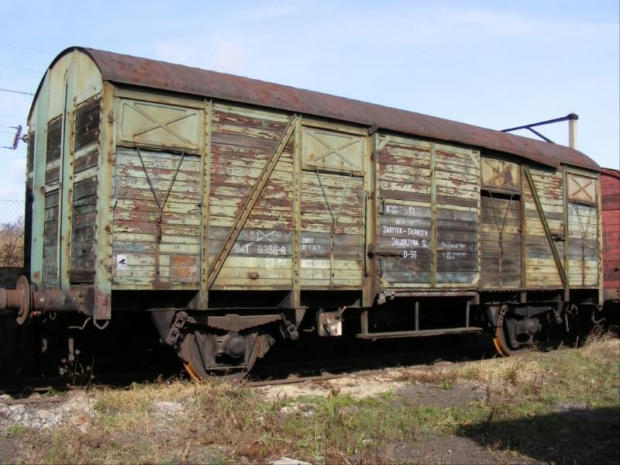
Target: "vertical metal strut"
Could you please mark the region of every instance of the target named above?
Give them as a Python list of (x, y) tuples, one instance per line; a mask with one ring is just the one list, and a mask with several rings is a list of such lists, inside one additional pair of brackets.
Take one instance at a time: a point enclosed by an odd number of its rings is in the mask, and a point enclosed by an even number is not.
[(286, 146), (295, 130), (295, 123), (297, 116), (293, 115), (289, 121), (285, 131), (281, 137), (273, 153), (265, 164), (259, 177), (254, 185), (246, 203), (239, 214), (232, 227), (221, 249), (213, 263), (209, 271), (207, 278), (207, 289), (211, 288), (223, 266), (234, 244), (246, 222), (276, 166)]

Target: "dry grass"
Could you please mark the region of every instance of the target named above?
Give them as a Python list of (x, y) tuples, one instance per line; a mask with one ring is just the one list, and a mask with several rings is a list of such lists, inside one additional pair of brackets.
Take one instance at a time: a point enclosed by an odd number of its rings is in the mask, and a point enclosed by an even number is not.
[(137, 385), (127, 390), (104, 390), (91, 392), (95, 402), (87, 422), (79, 427), (66, 425), (51, 431), (11, 430), (24, 446), (19, 459), (24, 463), (266, 463), (281, 456), (294, 457), (316, 463), (389, 463), (394, 457), (396, 445), (415, 444), (427, 438), (458, 434), (474, 437), (495, 432), (493, 445), (501, 449), (506, 442), (513, 444), (535, 444), (543, 439), (531, 435), (532, 428), (524, 426), (517, 429), (512, 425), (539, 419), (538, 431), (548, 423), (554, 432), (559, 420), (554, 416), (560, 406), (587, 408), (620, 408), (620, 340), (610, 335), (593, 335), (581, 349), (563, 349), (547, 353), (532, 352), (517, 357), (479, 362), (403, 370), (388, 378), (448, 394), (457, 386), (476, 386), (485, 392), (478, 401), (441, 407), (420, 404), (413, 398), (390, 393), (359, 400), (335, 391), (331, 395), (290, 399), (266, 400), (248, 386), (218, 382), (196, 383), (178, 381), (157, 385)]
[(410, 369), (401, 371), (398, 375), (394, 377), (394, 381), (400, 381), (421, 383), (444, 384), (451, 384), (457, 379), (458, 373), (451, 367), (433, 365), (429, 367), (425, 367), (418, 369)]

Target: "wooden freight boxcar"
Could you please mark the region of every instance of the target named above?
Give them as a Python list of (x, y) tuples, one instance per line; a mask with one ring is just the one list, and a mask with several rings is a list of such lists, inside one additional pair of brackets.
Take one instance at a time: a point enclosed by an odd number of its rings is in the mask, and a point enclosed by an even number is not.
[(620, 171), (612, 169), (602, 169), (600, 179), (601, 185), (602, 205), (603, 241), (604, 258), (603, 263), (603, 273), (604, 299), (606, 304), (610, 310), (615, 307), (616, 310), (620, 305)]
[(39, 86), (29, 117), (28, 184), (28, 274), (19, 280), (15, 290), (3, 290), (0, 303), (17, 310), (19, 323), (49, 311), (90, 321), (102, 329), (119, 312), (150, 311), (163, 341), (173, 346), (195, 377), (221, 372), (244, 374), (278, 337), (298, 339), (301, 327), (329, 337), (349, 333), (368, 339), (466, 333), (490, 329), (502, 354), (518, 349), (547, 334), (548, 325), (565, 328), (576, 313), (596, 309), (602, 297), (599, 167), (589, 157), (569, 148), (424, 115), (220, 73), (85, 48), (69, 48), (56, 57)]

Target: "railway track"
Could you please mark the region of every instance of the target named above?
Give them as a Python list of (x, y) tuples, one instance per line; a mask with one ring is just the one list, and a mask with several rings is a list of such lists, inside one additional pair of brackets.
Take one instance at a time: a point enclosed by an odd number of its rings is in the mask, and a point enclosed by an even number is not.
[[(495, 353), (489, 335), (484, 337), (476, 336), (441, 338), (423, 341), (382, 341), (378, 343), (372, 343), (349, 340), (327, 342), (321, 349), (317, 349), (316, 342), (311, 340), (306, 344), (314, 350), (308, 351), (302, 346), (282, 347), (256, 365), (254, 370), (244, 382), (250, 387), (256, 387), (280, 384), (292, 384), (310, 381), (335, 379), (356, 373), (389, 368), (423, 365), (438, 361), (458, 362), (493, 357)], [(27, 396), (33, 393), (102, 387), (126, 388), (137, 382), (156, 383), (171, 379), (183, 379), (187, 377), (178, 364), (163, 364), (161, 368), (155, 371), (134, 372), (128, 371), (97, 373), (93, 376), (84, 373), (53, 377), (42, 377), (10, 378), (0, 379), (0, 393), (16, 396)]]
[[(285, 362), (273, 360), (266, 361), (262, 365), (257, 365), (247, 381), (249, 386), (261, 386), (273, 384), (291, 384), (315, 380), (335, 379), (353, 374), (361, 371), (370, 372), (387, 368), (406, 367), (425, 365), (435, 362), (444, 361), (455, 363), (494, 357), (497, 355), (494, 349), (489, 335), (480, 335), (460, 338), (441, 338), (423, 343), (411, 341), (409, 350), (402, 350), (403, 343), (394, 341), (378, 348), (377, 353), (361, 354), (352, 354), (346, 357)], [(391, 353), (392, 348), (401, 348), (399, 352)], [(352, 346), (353, 351), (358, 347)]]
[[(315, 381), (325, 381), (353, 375), (362, 372), (366, 374), (378, 372), (387, 368), (405, 368), (426, 365), (438, 362), (458, 363), (492, 358), (497, 356), (490, 334), (483, 333), (476, 335), (439, 337), (431, 339), (423, 339), (382, 341), (369, 343), (351, 339), (345, 340), (327, 340), (321, 345), (311, 338), (304, 344), (283, 344), (255, 365), (254, 369), (246, 379), (239, 381), (252, 388), (274, 385), (294, 384)], [(135, 383), (158, 383), (173, 379), (188, 379), (188, 375), (178, 364), (165, 362), (156, 370), (136, 372), (129, 370), (100, 373), (90, 376), (84, 373), (53, 377), (0, 378), (0, 393), (20, 397), (26, 397), (34, 393), (108, 387), (123, 389)]]

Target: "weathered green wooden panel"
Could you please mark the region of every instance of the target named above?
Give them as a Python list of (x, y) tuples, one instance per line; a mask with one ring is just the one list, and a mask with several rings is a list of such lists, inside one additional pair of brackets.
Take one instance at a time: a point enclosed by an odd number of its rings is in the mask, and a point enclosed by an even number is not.
[(142, 149), (120, 148), (117, 152), (112, 247), (115, 261), (113, 278), (116, 289), (155, 286), (159, 288), (178, 289), (197, 286), (200, 274), (202, 211), (198, 203), (200, 187), (200, 162), (196, 156), (167, 152), (155, 152)]
[(252, 256), (243, 256), (237, 255), (228, 257), (225, 265), (220, 272), (212, 288), (213, 289), (225, 289), (231, 286), (240, 287), (250, 287), (254, 288), (259, 287), (268, 288), (281, 287), (290, 287), (292, 282), (292, 259), (288, 257), (283, 257), (275, 255), (266, 254), (262, 257)]
[(477, 210), (479, 194), (479, 155), (476, 151), (406, 138), (389, 136), (379, 138), (377, 157), (379, 163), (377, 169), (380, 204), (378, 215), (377, 255), (380, 262), (379, 267), (383, 280), (397, 287), (417, 285), (474, 283), (477, 279), (478, 265)]
[(97, 199), (96, 192), (98, 180), (93, 176), (74, 183), (73, 196), (72, 228), (71, 252), (71, 268), (69, 277), (70, 283), (94, 283), (94, 267), (97, 253), (96, 249), (95, 234), (97, 219)]
[[(500, 194), (492, 191), (484, 191), (481, 196), (481, 206), (480, 231), (487, 234), (481, 240), (481, 286), (485, 288), (521, 288), (521, 259), (522, 253), (521, 246), (522, 242), (521, 233), (521, 207), (520, 196)], [(492, 179), (490, 186), (503, 191), (510, 191), (515, 188), (521, 189), (520, 184), (512, 185), (507, 181), (516, 179), (515, 170), (507, 171), (500, 170), (499, 173), (493, 171), (493, 176), (506, 176), (509, 180), (499, 181), (497, 177)], [(483, 168), (487, 159), (483, 159)], [(492, 185), (497, 182), (499, 186)]]
[[(212, 125), (209, 218), (209, 261), (214, 260), (224, 245), (230, 229), (242, 211), (266, 163), (272, 154), (287, 125), (287, 118), (279, 114), (216, 104), (214, 108)], [(293, 143), (292, 138), (286, 146), (230, 252), (213, 285), (212, 289), (281, 288), (292, 287), (292, 223)], [(275, 272), (270, 270), (273, 259), (286, 261), (288, 269)]]
[(53, 287), (58, 285), (58, 249), (59, 205), (59, 191), (56, 190), (45, 194), (45, 208), (44, 213), (45, 217), (43, 233), (43, 284), (49, 287)]
[[(301, 265), (300, 284), (302, 288), (330, 287), (334, 286), (345, 287), (361, 287), (363, 283), (363, 271), (365, 203), (363, 185), (363, 178), (347, 174), (326, 173), (317, 170), (301, 172)], [(358, 260), (339, 260), (343, 257), (353, 257)]]
[(363, 137), (356, 135), (316, 128), (304, 127), (302, 131), (302, 165), (304, 169), (317, 170), (341, 171), (347, 173), (363, 174), (365, 170), (365, 141)]
[(301, 264), (301, 278), (304, 288), (329, 287), (350, 287), (359, 288), (363, 275), (362, 265), (359, 261), (353, 260), (308, 259), (302, 259)]
[(480, 194), (480, 157), (477, 151), (438, 143), (435, 148), (434, 172), (436, 232), (435, 262), (436, 284), (443, 285), (450, 283), (454, 285), (475, 284), (479, 277), (478, 248), (478, 205)]
[(121, 98), (118, 104), (119, 110), (119, 121), (117, 125), (118, 130), (117, 137), (120, 144), (133, 144), (144, 147), (157, 147), (195, 152), (201, 149), (203, 145), (202, 135), (203, 131), (203, 112), (196, 109)]
[(101, 106), (101, 100), (97, 95), (82, 102), (76, 106), (75, 131), (74, 138), (75, 136), (74, 147), (76, 152), (87, 146), (98, 145), (99, 141)]
[(380, 202), (378, 216), (378, 232), (376, 244), (379, 264), (378, 269), (383, 279), (392, 285), (430, 284), (431, 280), (433, 242), (432, 213), (430, 206), (432, 185), (430, 144), (402, 138), (385, 137), (381, 140), (377, 158), (379, 163), (377, 170)]
[[(556, 238), (551, 246), (546, 235), (545, 229), (540, 217), (529, 183), (523, 183), (523, 193), (522, 200), (524, 204), (525, 216), (524, 220), (525, 228), (525, 263), (526, 285), (530, 287), (558, 288), (562, 286), (562, 280), (551, 247), (555, 247), (559, 256), (564, 257), (564, 239), (565, 234), (563, 188), (562, 172), (534, 169), (530, 168), (531, 174), (535, 189), (543, 209), (542, 213), (549, 227), (552, 236)], [(561, 263), (564, 268), (565, 263)]]
[[(567, 221), (568, 233), (569, 282), (572, 287), (581, 287), (596, 286), (598, 282), (598, 266), (599, 258), (598, 235), (598, 210), (596, 205), (587, 205), (574, 203), (570, 201), (567, 206), (568, 217)], [(588, 196), (596, 192), (596, 180), (569, 175), (567, 177), (568, 181), (569, 197), (585, 202)]]

